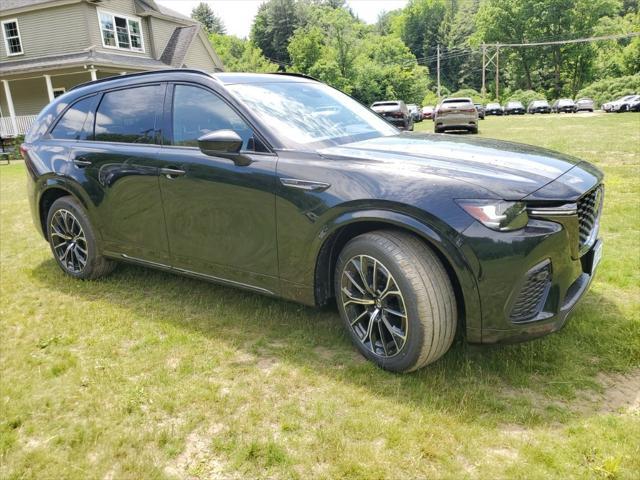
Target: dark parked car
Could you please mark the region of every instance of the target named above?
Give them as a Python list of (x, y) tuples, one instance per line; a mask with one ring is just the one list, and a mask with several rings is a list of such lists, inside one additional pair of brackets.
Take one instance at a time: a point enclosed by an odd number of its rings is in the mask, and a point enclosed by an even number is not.
[(504, 115), (525, 115), (526, 111), (522, 103), (518, 101), (509, 101), (504, 108)]
[(502, 116), (504, 112), (502, 106), (498, 103), (488, 103), (486, 106), (485, 111), (485, 115), (489, 116), (490, 115), (495, 115)]
[(629, 103), (628, 111), (636, 112), (640, 112), (640, 95), (636, 95), (634, 99), (632, 99)]
[(413, 115), (412, 115), (407, 106), (403, 101), (379, 101), (381, 102), (376, 102), (371, 105), (371, 109), (383, 117), (388, 121), (400, 129), (412, 131), (414, 127)]
[(479, 119), (484, 119), (485, 117), (485, 110), (484, 106), (480, 103), (475, 103), (476, 111), (477, 109)]
[(362, 355), (391, 371), (413, 371), (444, 356), (457, 335), (475, 344), (527, 340), (559, 330), (591, 282), (603, 250), (598, 235), (603, 196), (602, 173), (587, 162), (540, 148), (490, 139), (403, 133), (351, 98), (330, 87), (301, 75), (209, 73), (184, 69), (112, 77), (76, 87), (49, 104), (37, 117), (21, 148), (28, 173), (29, 200), (35, 225), (45, 238), (60, 269), (75, 279), (96, 279), (110, 273), (117, 262), (129, 262), (317, 306), (335, 300), (346, 329)]
[(595, 103), (593, 99), (587, 98), (581, 98), (576, 101), (575, 105), (576, 107), (575, 108), (576, 112), (584, 111), (593, 112), (595, 108)]
[(575, 102), (571, 99), (557, 99), (552, 105), (551, 109), (552, 113), (575, 113), (576, 109)]
[(527, 110), (529, 114), (534, 114), (538, 113), (543, 114), (547, 114), (551, 112), (551, 108), (549, 104), (546, 100), (535, 100), (529, 104)]
[(631, 104), (640, 99), (640, 95), (627, 95), (613, 101), (603, 104), (602, 107), (605, 112), (613, 112), (620, 113), (631, 110)]

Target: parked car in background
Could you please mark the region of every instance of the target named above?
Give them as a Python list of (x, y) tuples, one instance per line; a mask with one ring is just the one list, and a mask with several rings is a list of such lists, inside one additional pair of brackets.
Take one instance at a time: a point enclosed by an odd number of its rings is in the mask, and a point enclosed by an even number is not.
[(438, 133), (448, 130), (466, 130), (471, 133), (478, 134), (478, 111), (470, 98), (460, 98), (448, 98), (442, 101), (438, 106), (435, 112), (435, 132)]
[(373, 103), (370, 108), (391, 123), (400, 129), (412, 131), (414, 126), (413, 117), (409, 111), (407, 105), (402, 101), (397, 101), (381, 101)]
[(523, 105), (520, 101), (508, 101), (504, 108), (504, 115), (525, 115), (526, 111)]
[(495, 115), (502, 116), (504, 112), (502, 106), (498, 103), (488, 103), (485, 108), (485, 115)]
[[(315, 306), (335, 302), (347, 334), (364, 357), (385, 369), (408, 373), (435, 361), (447, 352), (456, 337), (472, 343), (510, 342), (536, 338), (562, 329), (572, 309), (587, 292), (603, 252), (598, 227), (604, 196), (602, 172), (585, 161), (541, 148), (497, 140), (477, 141), (426, 134), (403, 135), (385, 120), (346, 95), (320, 82), (294, 75), (218, 73), (182, 69), (112, 77), (81, 85), (52, 101), (38, 116), (20, 149), (25, 161), (31, 215), (60, 269), (70, 278), (88, 280), (107, 276), (119, 261), (145, 266)], [(471, 99), (452, 99), (446, 104), (477, 117)], [(50, 284), (69, 286), (69, 281), (48, 272)], [(30, 241), (23, 246), (23, 255), (32, 254), (37, 247)], [(211, 296), (227, 297), (226, 289), (211, 291)], [(60, 295), (59, 303), (74, 301), (70, 295)]]
[(432, 119), (435, 107), (430, 105), (428, 106), (423, 106), (422, 111), (423, 119)]
[(543, 114), (547, 114), (551, 112), (551, 108), (549, 104), (546, 100), (536, 100), (531, 102), (528, 106), (527, 111), (530, 114), (534, 114), (538, 113)]
[(485, 117), (485, 110), (484, 106), (480, 103), (475, 103), (476, 111), (477, 109), (479, 119), (484, 119)]
[(559, 99), (555, 101), (552, 105), (551, 109), (552, 113), (575, 113), (576, 109), (575, 102), (571, 99), (563, 98), (565, 99)]
[(629, 111), (635, 112), (639, 112), (640, 110), (640, 95), (637, 95), (635, 99), (632, 99), (629, 103)]
[(628, 95), (617, 100), (611, 103), (610, 111), (618, 113), (626, 112), (631, 110), (631, 105), (640, 98), (640, 95)]
[(595, 103), (593, 99), (589, 98), (581, 98), (576, 101), (575, 106), (575, 111), (577, 112), (584, 111), (593, 112), (595, 108)]
[(422, 120), (422, 114), (420, 108), (415, 104), (408, 104), (407, 107), (412, 116), (413, 121), (416, 122), (421, 122)]

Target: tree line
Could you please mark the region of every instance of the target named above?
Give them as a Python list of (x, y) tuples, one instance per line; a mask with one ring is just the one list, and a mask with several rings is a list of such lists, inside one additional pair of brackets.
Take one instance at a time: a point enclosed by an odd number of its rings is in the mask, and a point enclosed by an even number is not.
[[(524, 43), (565, 40), (640, 32), (640, 16), (637, 0), (410, 0), (404, 8), (382, 13), (374, 25), (365, 24), (353, 13), (344, 0), (267, 0), (259, 8), (247, 40), (226, 34), (223, 22), (207, 4), (202, 3), (192, 11), (192, 16), (201, 22), (209, 32), (211, 42), (228, 70), (262, 72), (278, 70), (305, 73), (347, 92), (365, 104), (382, 99), (402, 99), (409, 103), (435, 103), (437, 51), (440, 47), (440, 76), (443, 94), (464, 90), (468, 93), (480, 91), (482, 75), (482, 44)], [(517, 92), (528, 91), (550, 99), (565, 96), (573, 97), (593, 82), (622, 77), (640, 75), (640, 36), (588, 43), (559, 44), (533, 47), (500, 49), (500, 100), (512, 97)], [(487, 70), (487, 100), (495, 97), (492, 68)]]

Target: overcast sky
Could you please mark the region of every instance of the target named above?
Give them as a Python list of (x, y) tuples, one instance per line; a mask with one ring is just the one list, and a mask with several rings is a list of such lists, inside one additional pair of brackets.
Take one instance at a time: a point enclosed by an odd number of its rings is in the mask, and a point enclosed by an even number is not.
[[(224, 22), (227, 33), (242, 37), (248, 37), (254, 17), (260, 5), (265, 0), (212, 0), (204, 2), (209, 4), (214, 11)], [(408, 0), (348, 0), (347, 3), (358, 17), (368, 23), (375, 23), (380, 12), (402, 8)], [(201, 0), (155, 0), (160, 4), (189, 16), (193, 8), (199, 4)]]

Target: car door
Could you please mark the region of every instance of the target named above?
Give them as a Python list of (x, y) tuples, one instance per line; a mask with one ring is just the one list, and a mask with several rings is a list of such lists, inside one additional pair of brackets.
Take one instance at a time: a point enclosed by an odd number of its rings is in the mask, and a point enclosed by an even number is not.
[(164, 264), (170, 260), (159, 183), (159, 137), (157, 131), (162, 119), (162, 110), (166, 85), (157, 83), (106, 91), (102, 94), (95, 111), (85, 123), (91, 127), (83, 138), (72, 146), (70, 157), (94, 203), (96, 225), (102, 238), (104, 253)]
[[(275, 217), (275, 176), (277, 156), (258, 146), (264, 145), (250, 126), (220, 95), (200, 85), (177, 83), (169, 86), (170, 92), (166, 106), (165, 127), (168, 131), (169, 143), (161, 148), (160, 157), (167, 172), (160, 180), (169, 244), (173, 265), (184, 270), (274, 292), (278, 289)], [(204, 154), (198, 147), (198, 138), (209, 132), (226, 129), (236, 131), (243, 139), (242, 157), (248, 161), (235, 163), (232, 159)]]

